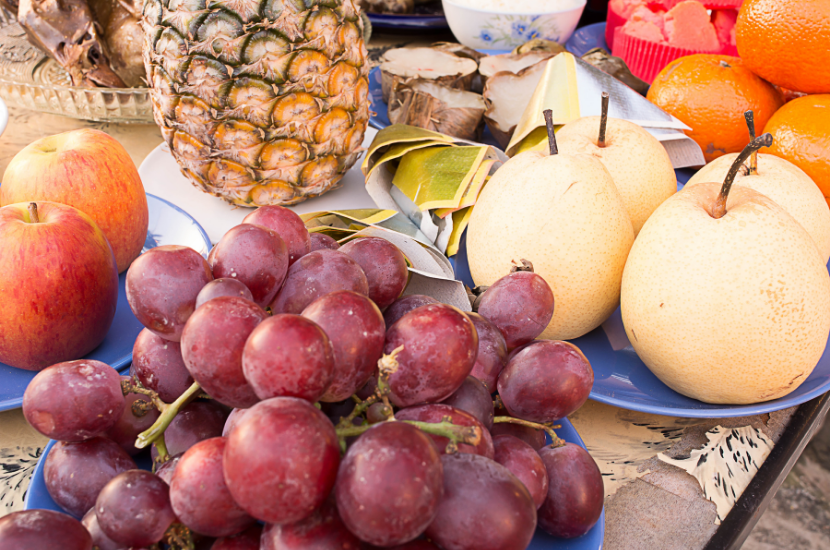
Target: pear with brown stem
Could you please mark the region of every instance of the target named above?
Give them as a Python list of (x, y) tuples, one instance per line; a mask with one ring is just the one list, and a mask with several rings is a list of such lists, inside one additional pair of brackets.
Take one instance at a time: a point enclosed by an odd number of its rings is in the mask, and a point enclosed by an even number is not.
[[(824, 262), (830, 260), (830, 211), (821, 191), (809, 176), (794, 164), (780, 157), (755, 152), (736, 174), (734, 185), (753, 189), (769, 197), (800, 223), (813, 239)], [(702, 182), (723, 180), (737, 157), (738, 153), (731, 153), (717, 158), (705, 166), (688, 181), (687, 187)], [(752, 111), (746, 111), (747, 122), (750, 127), (750, 134), (754, 139), (754, 127)], [(758, 159), (753, 163), (753, 156)]]
[(622, 280), (621, 308), (626, 334), (638, 355), (657, 377), (677, 392), (708, 403), (747, 404), (772, 400), (789, 394), (808, 378), (824, 351), (830, 331), (830, 276), (809, 233), (791, 216), (770, 198), (747, 187), (732, 184), (743, 163), (755, 149), (772, 144), (772, 135), (765, 134), (756, 139), (735, 159), (723, 183), (701, 183), (687, 187), (662, 204), (647, 221), (630, 252)]
[(626, 210), (632, 222), (636, 235), (653, 211), (677, 191), (677, 179), (670, 159), (662, 144), (642, 127), (626, 120), (608, 117), (609, 95), (603, 91), (601, 116), (584, 117), (565, 124), (557, 133), (557, 140), (561, 152), (568, 154), (589, 154), (599, 159), (608, 170), (622, 198)]

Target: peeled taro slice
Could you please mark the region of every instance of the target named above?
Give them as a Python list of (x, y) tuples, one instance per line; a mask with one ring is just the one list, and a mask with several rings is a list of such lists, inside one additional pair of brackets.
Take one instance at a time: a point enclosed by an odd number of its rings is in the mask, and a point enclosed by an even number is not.
[(399, 48), (390, 50), (383, 54), (380, 69), (382, 77), (381, 81), (384, 101), (388, 104), (390, 93), (396, 81), (405, 81), (412, 78), (418, 78), (433, 81), (437, 84), (468, 91), (479, 66), (474, 60), (461, 57), (431, 48), (423, 47), (421, 48)]
[(502, 148), (506, 148), (544, 72), (547, 62), (543, 60), (515, 74), (508, 72), (497, 73), (489, 78), (485, 86), (483, 95), (487, 108), (484, 119), (489, 129)]
[(405, 124), (422, 128), (467, 140), (479, 140), (483, 129), (483, 116), (486, 109), (483, 97), (478, 94), (447, 87), (424, 79), (412, 79), (397, 82), (389, 98), (388, 113), (391, 124)]
[(479, 73), (487, 79), (499, 72), (508, 72), (517, 74), (524, 69), (542, 61), (550, 58), (557, 54), (549, 52), (533, 51), (522, 54), (503, 54), (485, 57), (479, 61)]

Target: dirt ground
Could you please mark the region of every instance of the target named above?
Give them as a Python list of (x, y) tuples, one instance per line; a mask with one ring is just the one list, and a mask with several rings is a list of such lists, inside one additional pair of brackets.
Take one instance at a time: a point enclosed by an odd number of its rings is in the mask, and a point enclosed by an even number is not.
[(788, 550), (830, 550), (830, 422), (825, 420), (824, 425), (808, 446), (778, 492), (775, 498), (744, 544), (743, 550), (776, 550), (784, 548)]

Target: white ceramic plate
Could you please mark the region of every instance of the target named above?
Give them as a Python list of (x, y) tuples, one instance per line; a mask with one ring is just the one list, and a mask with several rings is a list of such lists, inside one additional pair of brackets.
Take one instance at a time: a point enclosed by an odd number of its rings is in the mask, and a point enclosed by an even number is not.
[[(169, 201), (187, 211), (205, 229), (213, 243), (217, 243), (229, 229), (242, 223), (243, 218), (254, 210), (231, 205), (222, 200), (206, 193), (194, 186), (181, 172), (166, 144), (161, 144), (150, 153), (141, 164), (139, 172), (146, 191)], [(290, 208), (299, 214), (318, 211), (369, 208), (377, 208), (365, 188), (365, 179), (359, 167), (361, 158), (343, 178), (341, 187), (314, 199), (310, 199)], [(365, 135), (363, 147), (369, 146), (377, 132), (374, 128), (368, 127)]]
[(9, 115), (7, 107), (4, 101), (0, 98), (0, 136), (4, 131), (8, 123)]

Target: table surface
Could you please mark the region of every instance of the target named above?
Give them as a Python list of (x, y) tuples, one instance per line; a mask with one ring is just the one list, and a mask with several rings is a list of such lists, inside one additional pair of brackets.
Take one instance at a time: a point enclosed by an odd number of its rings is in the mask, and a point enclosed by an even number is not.
[[(685, 459), (707, 442), (706, 432), (719, 426), (734, 429), (750, 426), (764, 433), (770, 441), (777, 442), (785, 431), (796, 407), (772, 414), (730, 419), (685, 419), (630, 411), (590, 401), (570, 417), (602, 471), (606, 495), (606, 549), (704, 548), (718, 527), (716, 505), (707, 499), (698, 480), (684, 470), (657, 458)], [(0, 173), (4, 173), (12, 157), (25, 146), (38, 138), (79, 128), (97, 128), (110, 134), (121, 142), (137, 165), (163, 140), (157, 126), (97, 123), (38, 113), (20, 108), (9, 108), (9, 124), (0, 140)], [(33, 469), (47, 440), (28, 426), (19, 409), (0, 413), (0, 515), (22, 509), (24, 496)], [(375, 33), (369, 50), (375, 60), (388, 47), (419, 45), (453, 38), (448, 34), (412, 35), (384, 35)]]

